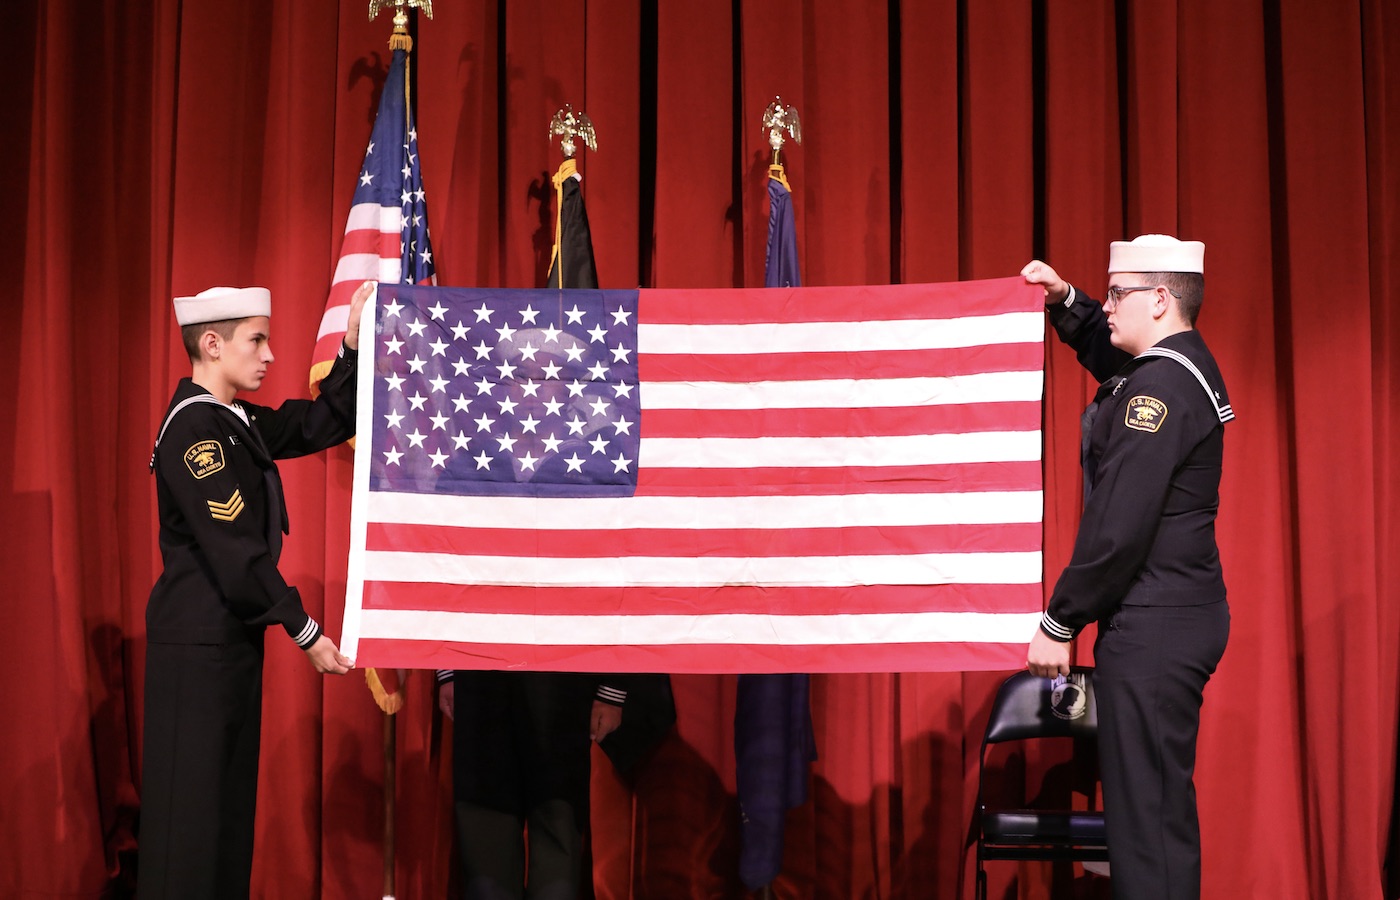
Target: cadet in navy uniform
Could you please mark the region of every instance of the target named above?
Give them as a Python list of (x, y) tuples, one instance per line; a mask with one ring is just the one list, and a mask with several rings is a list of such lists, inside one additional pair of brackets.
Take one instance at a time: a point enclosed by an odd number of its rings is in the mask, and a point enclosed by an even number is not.
[(1027, 282), (1044, 286), (1051, 324), (1101, 385), (1085, 417), (1084, 469), (1087, 500), (1070, 562), (1061, 575), (1028, 650), (1028, 670), (1037, 675), (1069, 674), (1069, 642), (1088, 623), (1098, 621), (1095, 685), (1112, 889), (1116, 898), (1194, 898), (1200, 895), (1200, 840), (1193, 780), (1200, 709), (1205, 685), (1224, 652), (1229, 630), (1229, 615), (1214, 526), (1219, 501), (1224, 425), (1233, 415), (1218, 367), (1194, 326), (1203, 296), (1203, 243), (1146, 234), (1130, 242), (1111, 244), (1108, 298), (1101, 306), (1066, 283), (1045, 262), (1033, 261), (1021, 271)]
[(178, 384), (150, 461), (156, 480), (163, 570), (148, 600), (143, 764), (138, 891), (141, 898), (247, 898), (250, 888), (260, 728), (264, 629), (280, 624), (318, 672), (344, 674), (354, 665), (304, 610), (297, 590), (285, 582), (276, 567), (288, 519), (275, 460), (310, 454), (343, 442), (354, 433), (358, 318), (374, 283), (366, 282), (354, 293), (344, 345), (315, 401), (291, 400), (275, 409), (235, 400), (235, 393), (257, 391), (273, 358), (269, 343), (271, 294), (264, 288), (217, 288), (173, 301), (193, 374)]

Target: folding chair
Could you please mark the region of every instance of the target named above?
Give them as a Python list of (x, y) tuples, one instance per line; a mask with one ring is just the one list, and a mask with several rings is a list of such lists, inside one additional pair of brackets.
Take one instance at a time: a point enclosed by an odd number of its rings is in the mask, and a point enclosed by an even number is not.
[(1096, 739), (1097, 717), (1092, 685), (1093, 667), (1073, 667), (1069, 679), (1045, 679), (1023, 671), (1010, 676), (1001, 686), (993, 704), (979, 756), (978, 796), (973, 826), (977, 847), (977, 899), (982, 900), (987, 896), (986, 860), (1045, 860), (1106, 861), (1108, 857), (1103, 812), (1036, 808), (1027, 805), (1022, 788), (1019, 807), (989, 805), (989, 788), (996, 786), (996, 773), (987, 766), (989, 746), (1006, 742), (1069, 738), (1075, 740), (1075, 765), (1079, 767)]

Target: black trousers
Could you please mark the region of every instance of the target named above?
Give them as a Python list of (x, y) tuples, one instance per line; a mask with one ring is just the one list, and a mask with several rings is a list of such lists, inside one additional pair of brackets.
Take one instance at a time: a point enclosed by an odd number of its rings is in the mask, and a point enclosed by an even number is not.
[(138, 867), (138, 896), (143, 900), (191, 900), (248, 898), (250, 890), (260, 731), (263, 650), (260, 633), (248, 642), (224, 645), (148, 644), (146, 665), (145, 710)]
[(523, 816), (461, 801), (455, 803), (459, 848), (462, 861), (464, 900), (577, 900), (582, 872), (582, 834), (576, 824), (573, 808), (563, 800), (544, 801)]
[(591, 754), (589, 723), (597, 676), (527, 672), (459, 671), (454, 675), (454, 792), (465, 896), (469, 900), (572, 900), (577, 896), (581, 873), (582, 835), (588, 821)]
[(1095, 690), (1099, 722), (1099, 741), (1113, 896), (1121, 900), (1194, 899), (1200, 896), (1200, 837), (1193, 777), (1203, 689), (1223, 654), (1228, 638), (1230, 615), (1224, 601), (1203, 606), (1185, 607), (1122, 606), (1100, 629), (1095, 648)]

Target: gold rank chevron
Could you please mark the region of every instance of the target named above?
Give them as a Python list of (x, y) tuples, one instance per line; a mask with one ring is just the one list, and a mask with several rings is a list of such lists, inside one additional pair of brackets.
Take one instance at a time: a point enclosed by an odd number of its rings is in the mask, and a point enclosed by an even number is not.
[(233, 521), (246, 508), (239, 489), (235, 490), (231, 497), (225, 503), (212, 500), (207, 501), (213, 519), (217, 521)]

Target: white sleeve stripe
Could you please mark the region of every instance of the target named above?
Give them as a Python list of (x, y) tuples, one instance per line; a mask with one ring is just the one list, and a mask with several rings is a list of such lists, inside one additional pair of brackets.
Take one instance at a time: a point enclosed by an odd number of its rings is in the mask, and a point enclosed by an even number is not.
[(319, 626), (313, 618), (308, 616), (307, 621), (301, 630), (294, 638), (294, 642), (300, 647), (304, 648), (311, 643), (313, 638), (316, 637), (320, 629)]
[(1052, 638), (1062, 642), (1067, 642), (1073, 639), (1074, 635), (1074, 631), (1060, 624), (1050, 616), (1049, 612), (1045, 612), (1042, 617), (1041, 628)]

